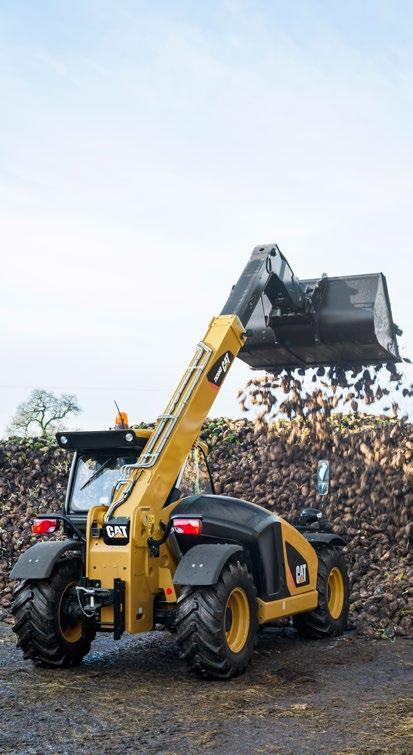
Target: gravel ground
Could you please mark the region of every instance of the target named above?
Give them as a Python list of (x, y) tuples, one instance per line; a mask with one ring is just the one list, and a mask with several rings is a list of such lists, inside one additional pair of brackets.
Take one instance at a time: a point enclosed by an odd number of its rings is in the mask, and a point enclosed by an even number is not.
[(292, 753), (411, 753), (413, 749), (412, 644), (409, 640), (369, 641), (348, 633), (342, 638), (324, 643), (300, 640), (292, 630), (267, 628), (260, 636), (253, 663), (246, 675), (228, 682), (203, 682), (191, 676), (179, 658), (173, 637), (164, 631), (123, 639), (116, 644), (107, 635), (100, 635), (93, 645), (93, 651), (77, 669), (57, 672), (35, 669), (21, 658), (9, 625), (0, 623), (0, 752), (30, 754), (59, 753), (199, 753), (204, 751), (235, 754), (251, 752)]

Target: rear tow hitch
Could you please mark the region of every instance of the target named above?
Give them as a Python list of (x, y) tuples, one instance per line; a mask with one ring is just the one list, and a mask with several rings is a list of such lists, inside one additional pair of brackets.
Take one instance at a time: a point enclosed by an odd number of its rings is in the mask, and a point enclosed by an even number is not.
[(97, 612), (104, 606), (108, 605), (112, 605), (114, 601), (113, 596), (114, 590), (97, 587), (86, 587), (79, 585), (75, 588), (80, 609), (87, 618), (93, 618)]
[[(120, 639), (125, 627), (125, 582), (118, 578), (114, 578), (114, 585), (113, 589), (107, 588), (102, 588), (99, 581), (91, 580), (87, 578), (83, 578), (75, 588), (79, 607), (83, 615), (88, 619), (95, 619), (102, 631), (113, 631), (115, 640)], [(102, 607), (113, 605), (113, 625), (105, 623), (100, 620), (100, 611)]]

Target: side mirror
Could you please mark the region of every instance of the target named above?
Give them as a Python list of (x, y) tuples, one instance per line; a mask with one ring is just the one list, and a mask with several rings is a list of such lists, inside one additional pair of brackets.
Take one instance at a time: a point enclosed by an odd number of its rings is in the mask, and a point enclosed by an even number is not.
[(318, 462), (317, 473), (317, 493), (322, 496), (328, 494), (329, 490), (329, 474), (330, 464), (328, 460), (321, 460)]

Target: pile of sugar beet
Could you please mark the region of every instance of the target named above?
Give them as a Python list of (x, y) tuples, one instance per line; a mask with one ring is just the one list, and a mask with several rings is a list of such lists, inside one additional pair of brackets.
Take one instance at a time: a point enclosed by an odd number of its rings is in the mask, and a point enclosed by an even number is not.
[(8, 575), (19, 555), (39, 539), (31, 533), (32, 519), (39, 513), (45, 513), (58, 510), (63, 505), (70, 461), (70, 455), (58, 447), (47, 444), (44, 440), (36, 439), (21, 440), (13, 439), (0, 441), (0, 619), (12, 623), (9, 610), (12, 599), (13, 583), (8, 579)]
[[(210, 447), (210, 460), (217, 492), (244, 498), (266, 507), (293, 522), (304, 506), (321, 507), (337, 532), (347, 540), (345, 550), (351, 581), (351, 602), (350, 625), (369, 638), (387, 638), (412, 636), (413, 571), (411, 554), (413, 487), (413, 426), (395, 401), (396, 395), (404, 409), (412, 401), (412, 387), (407, 388), (396, 368), (390, 364), (387, 368), (367, 368), (351, 371), (321, 368), (310, 375), (300, 370), (275, 376), (266, 374), (252, 378), (239, 398), (248, 419), (210, 419), (204, 426), (202, 435)], [(13, 588), (7, 577), (19, 554), (37, 539), (31, 534), (31, 520), (37, 513), (57, 510), (63, 503), (70, 457), (66, 451), (37, 439), (0, 441), (0, 619), (12, 622), (9, 611)], [(322, 498), (316, 492), (316, 470), (319, 459), (330, 459), (330, 493)], [(377, 405), (382, 413), (368, 413)]]

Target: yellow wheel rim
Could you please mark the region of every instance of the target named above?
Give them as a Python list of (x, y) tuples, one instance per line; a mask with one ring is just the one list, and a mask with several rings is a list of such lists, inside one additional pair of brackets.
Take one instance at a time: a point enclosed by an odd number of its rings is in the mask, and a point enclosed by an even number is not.
[(250, 608), (247, 596), (245, 592), (242, 588), (238, 587), (233, 589), (228, 598), (225, 613), (225, 631), (227, 644), (229, 648), (233, 653), (237, 653), (241, 652), (247, 642), (250, 626)]
[(338, 619), (340, 616), (343, 608), (345, 595), (343, 575), (338, 567), (334, 567), (329, 574), (328, 583), (328, 608), (330, 615), (333, 619)]
[(73, 624), (69, 623), (62, 614), (62, 608), (65, 598), (70, 591), (77, 582), (73, 582), (68, 585), (63, 592), (59, 602), (58, 613), (58, 621), (60, 632), (65, 641), (69, 643), (76, 643), (82, 638), (82, 621), (80, 619)]

